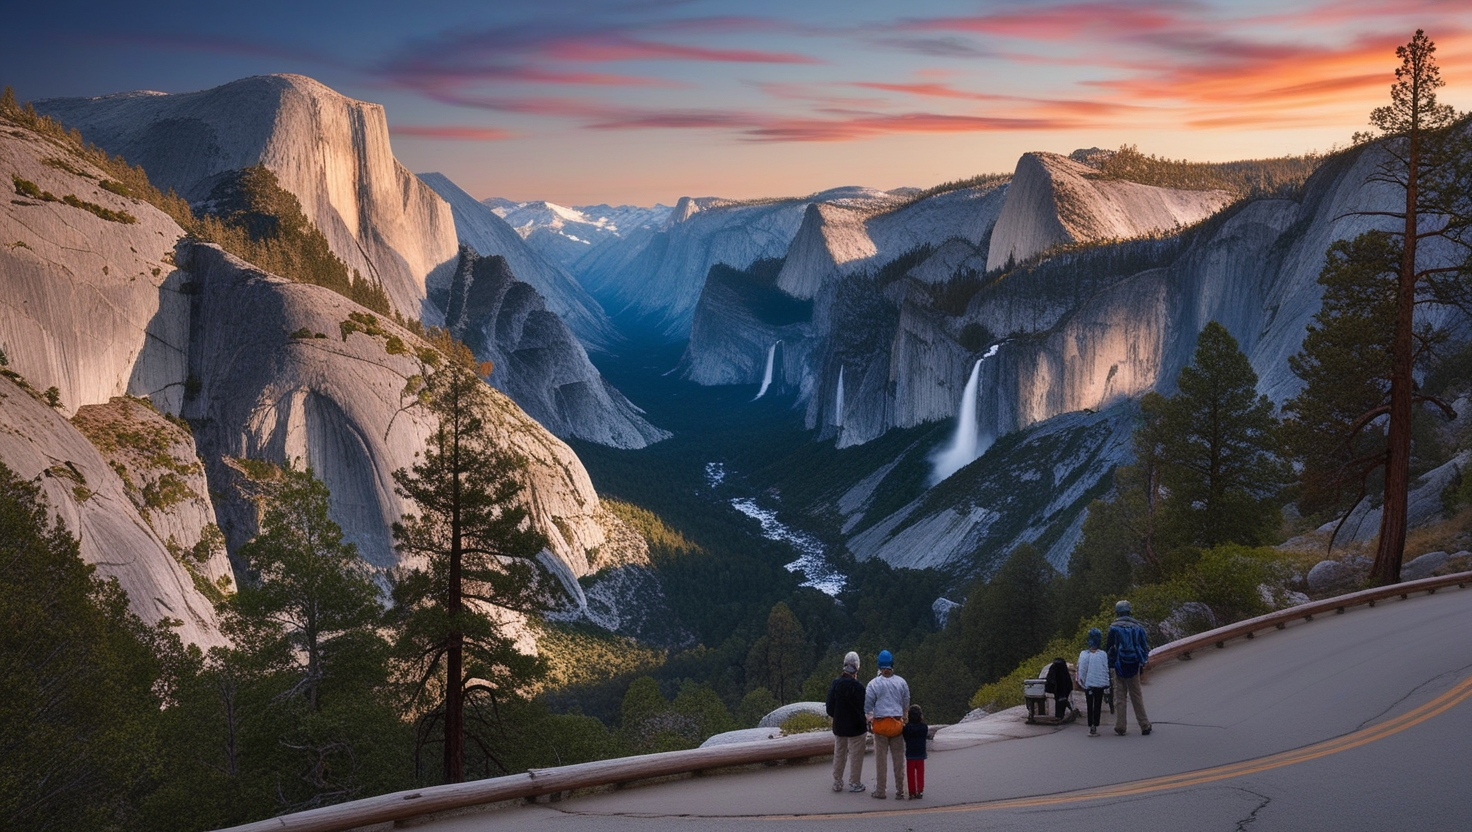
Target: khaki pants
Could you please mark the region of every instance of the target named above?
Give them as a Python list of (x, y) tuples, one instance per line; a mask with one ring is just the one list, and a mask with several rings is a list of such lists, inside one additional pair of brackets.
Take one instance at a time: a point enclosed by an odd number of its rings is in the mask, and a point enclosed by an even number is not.
[(1141, 673), (1128, 678), (1122, 678), (1113, 673), (1113, 695), (1115, 711), (1115, 732), (1123, 735), (1127, 729), (1126, 707), (1125, 696), (1128, 695), (1129, 705), (1133, 708), (1136, 720), (1142, 731), (1150, 730), (1151, 726), (1144, 707), (1141, 685)]
[(835, 736), (834, 751), (833, 778), (836, 786), (841, 786), (844, 781), (844, 772), (847, 767), (849, 776), (848, 782), (850, 785), (861, 784), (866, 741), (866, 736), (861, 734), (853, 737)]
[(892, 764), (896, 794), (903, 795), (905, 791), (904, 786), (905, 769), (904, 764), (904, 736), (886, 737), (874, 733), (876, 781), (874, 793), (883, 796), (886, 790), (886, 775)]

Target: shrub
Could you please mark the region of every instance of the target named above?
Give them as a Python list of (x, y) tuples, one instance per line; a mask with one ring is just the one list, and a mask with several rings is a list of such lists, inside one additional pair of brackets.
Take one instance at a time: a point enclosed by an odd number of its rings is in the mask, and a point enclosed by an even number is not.
[(831, 720), (826, 716), (804, 711), (795, 713), (782, 722), (780, 729), (784, 736), (796, 734), (831, 730)]

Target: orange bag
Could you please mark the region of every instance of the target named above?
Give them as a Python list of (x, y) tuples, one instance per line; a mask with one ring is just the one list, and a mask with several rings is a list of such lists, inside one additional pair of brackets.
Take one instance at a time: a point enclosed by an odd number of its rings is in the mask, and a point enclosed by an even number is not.
[(897, 717), (876, 717), (873, 721), (872, 730), (875, 735), (890, 737), (895, 737), (900, 736), (903, 730), (903, 721)]

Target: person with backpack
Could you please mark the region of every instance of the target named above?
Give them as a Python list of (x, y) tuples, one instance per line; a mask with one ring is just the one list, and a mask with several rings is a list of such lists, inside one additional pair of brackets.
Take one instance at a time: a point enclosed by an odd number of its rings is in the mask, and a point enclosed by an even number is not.
[(1148, 662), (1149, 650), (1147, 634), (1143, 625), (1131, 616), (1132, 609), (1129, 600), (1119, 600), (1115, 606), (1116, 619), (1110, 625), (1105, 647), (1114, 676), (1113, 696), (1116, 708), (1115, 733), (1122, 736), (1127, 732), (1126, 706), (1123, 697), (1127, 694), (1142, 736), (1148, 736), (1152, 731), (1152, 726), (1146, 714), (1142, 695), (1140, 674)]
[(831, 683), (826, 702), (826, 711), (832, 719), (832, 731), (835, 738), (833, 776), (833, 792), (841, 792), (844, 788), (844, 772), (848, 769), (848, 792), (860, 793), (868, 790), (861, 781), (867, 729), (865, 713), (865, 686), (856, 679), (860, 664), (858, 653), (850, 651), (845, 657), (841, 675)]
[(886, 797), (886, 775), (892, 764), (896, 799), (905, 799), (904, 777), (905, 773), (903, 764), (905, 745), (902, 734), (905, 716), (910, 708), (910, 693), (907, 682), (893, 672), (893, 657), (889, 650), (882, 650), (877, 657), (879, 675), (869, 681), (865, 692), (864, 709), (871, 722), (875, 748), (876, 785), (871, 795), (881, 799)]

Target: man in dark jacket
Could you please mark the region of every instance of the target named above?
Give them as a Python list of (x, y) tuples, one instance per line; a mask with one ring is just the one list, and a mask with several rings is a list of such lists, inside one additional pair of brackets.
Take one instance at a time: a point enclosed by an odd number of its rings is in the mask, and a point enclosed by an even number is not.
[(849, 772), (849, 792), (866, 793), (867, 787), (861, 782), (867, 728), (864, 710), (865, 686), (856, 679), (859, 668), (859, 655), (850, 651), (845, 658), (842, 674), (830, 684), (826, 705), (827, 714), (832, 718), (832, 730), (835, 737), (833, 775), (833, 791), (840, 792), (844, 789), (843, 779), (846, 766)]
[(1116, 620), (1109, 626), (1106, 648), (1114, 678), (1113, 700), (1116, 708), (1115, 733), (1123, 736), (1128, 728), (1124, 697), (1127, 693), (1142, 735), (1150, 735), (1152, 726), (1146, 714), (1142, 695), (1140, 674), (1148, 662), (1149, 650), (1147, 634), (1142, 624), (1131, 617), (1131, 604), (1126, 600), (1120, 600), (1115, 604)]

